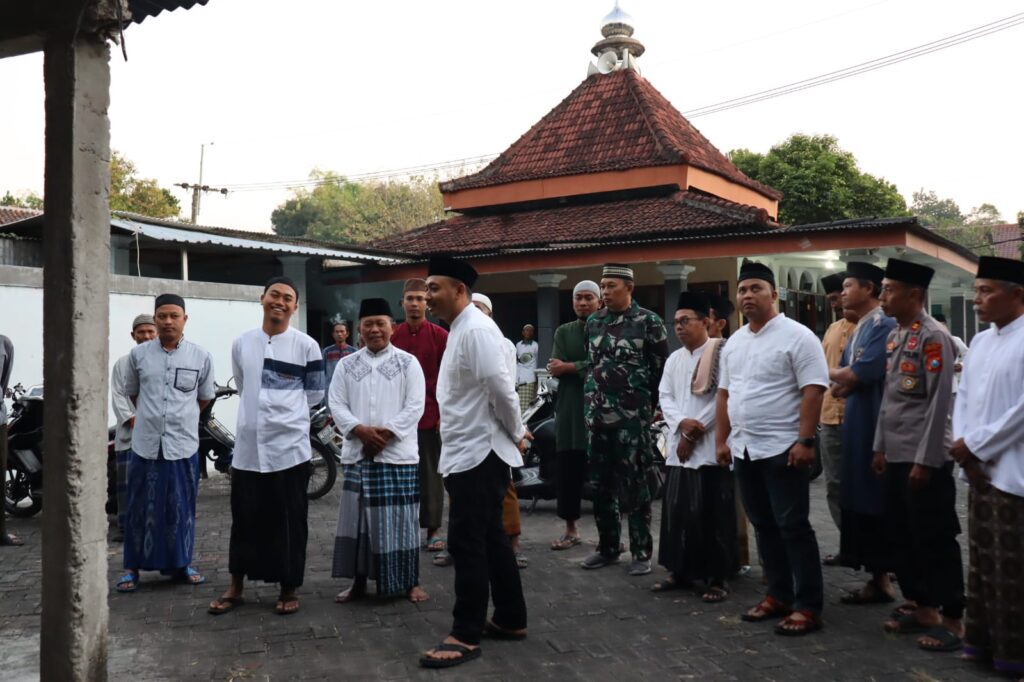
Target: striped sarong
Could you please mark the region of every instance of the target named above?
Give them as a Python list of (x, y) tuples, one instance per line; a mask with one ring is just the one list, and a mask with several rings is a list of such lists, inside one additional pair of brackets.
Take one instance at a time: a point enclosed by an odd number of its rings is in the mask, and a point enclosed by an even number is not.
[(374, 462), (364, 459), (355, 464), (343, 464), (343, 481), (339, 516), (333, 556), (332, 576), (344, 578), (366, 577), (375, 581), (378, 595), (405, 594), (419, 583), (419, 468), (417, 464), (401, 465)]
[(166, 460), (160, 454), (157, 459), (144, 459), (132, 452), (127, 465), (127, 492), (124, 540), (124, 568), (130, 570), (152, 570), (171, 575), (191, 565), (195, 536), (195, 518), (199, 476), (198, 453), (184, 459)]

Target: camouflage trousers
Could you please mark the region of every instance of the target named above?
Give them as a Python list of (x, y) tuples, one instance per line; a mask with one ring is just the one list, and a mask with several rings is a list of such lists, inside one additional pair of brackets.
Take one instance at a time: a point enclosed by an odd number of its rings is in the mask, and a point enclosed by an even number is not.
[(588, 469), (593, 487), (593, 505), (595, 521), (599, 535), (599, 551), (606, 556), (616, 556), (620, 553), (621, 515), (627, 513), (630, 545), (630, 552), (635, 558), (650, 559), (653, 552), (653, 540), (651, 532), (651, 514), (652, 492), (650, 481), (653, 465), (651, 438), (646, 421), (642, 419), (619, 428), (610, 428), (591, 425), (588, 452)]

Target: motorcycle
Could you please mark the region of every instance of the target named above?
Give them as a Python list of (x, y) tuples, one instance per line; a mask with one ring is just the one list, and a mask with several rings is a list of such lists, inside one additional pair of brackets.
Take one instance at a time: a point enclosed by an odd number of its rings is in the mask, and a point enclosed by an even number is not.
[[(523, 413), (523, 421), (534, 437), (524, 456), (524, 466), (513, 470), (513, 481), (519, 499), (532, 499), (531, 513), (540, 500), (552, 500), (556, 498), (557, 456), (555, 434), (554, 407), (558, 388), (555, 382), (541, 381), (536, 397)], [(655, 465), (650, 476), (654, 499), (660, 499), (665, 478), (668, 435), (668, 428), (663, 420), (657, 420), (650, 426)], [(583, 499), (593, 500), (593, 486), (588, 480), (583, 487)]]
[(12, 407), (8, 423), (8, 460), (7, 469), (4, 473), (4, 507), (11, 516), (25, 518), (36, 514), (42, 509), (43, 415), (43, 390), (40, 385), (27, 390), (19, 383), (7, 392), (12, 401)]
[(312, 448), (311, 473), (307, 489), (307, 498), (311, 500), (321, 498), (329, 492), (336, 480), (338, 467), (341, 461), (340, 437), (334, 428), (333, 419), (328, 408), (323, 406), (313, 410), (310, 417), (310, 440)]

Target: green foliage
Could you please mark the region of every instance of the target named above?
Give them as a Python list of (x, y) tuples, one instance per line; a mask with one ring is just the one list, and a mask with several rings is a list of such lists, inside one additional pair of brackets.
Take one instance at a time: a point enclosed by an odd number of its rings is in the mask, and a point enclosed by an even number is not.
[(0, 206), (7, 206), (40, 210), (43, 210), (43, 199), (32, 192), (19, 192), (18, 195), (13, 195), (10, 191), (6, 191), (4, 195), (0, 200)]
[(944, 237), (970, 249), (978, 255), (992, 255), (990, 226), (1002, 223), (1002, 218), (994, 205), (986, 203), (972, 209), (966, 216), (952, 198), (940, 199), (934, 191), (926, 191), (922, 189), (913, 193), (912, 212), (917, 215), (922, 224)]
[(780, 203), (779, 221), (786, 224), (804, 224), (860, 217), (908, 215), (906, 203), (895, 186), (883, 178), (878, 178), (860, 170), (853, 154), (840, 148), (834, 136), (795, 134), (763, 155), (743, 148), (729, 152), (731, 161), (748, 176), (783, 192), (785, 196)]
[(293, 196), (273, 211), (271, 220), (275, 233), (285, 236), (303, 236), (348, 243), (368, 242), (438, 221), (444, 218), (443, 201), (435, 181), (416, 176), (405, 182), (352, 182), (333, 172), (314, 169), (309, 177), (318, 182), (312, 190), (302, 189), (294, 191)]
[(177, 218), (180, 211), (180, 201), (167, 189), (160, 187), (154, 179), (139, 178), (137, 168), (133, 163), (115, 150), (111, 159), (110, 172), (111, 180), (109, 201), (111, 209), (136, 213), (156, 218)]

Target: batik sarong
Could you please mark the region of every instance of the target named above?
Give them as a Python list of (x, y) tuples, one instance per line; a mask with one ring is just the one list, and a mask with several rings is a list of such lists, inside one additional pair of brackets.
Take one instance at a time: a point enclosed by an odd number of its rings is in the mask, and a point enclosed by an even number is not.
[(419, 504), (419, 478), (418, 465), (399, 465), (375, 462), (364, 459), (355, 464), (343, 465), (343, 479), (340, 509), (333, 556), (332, 576), (343, 578), (364, 577), (375, 581), (378, 595), (404, 594), (419, 583), (419, 535), (418, 526)]
[(679, 581), (704, 580), (714, 584), (722, 583), (738, 570), (734, 484), (732, 471), (716, 466), (705, 466), (695, 469), (673, 466), (669, 470), (664, 490), (658, 560)]
[(972, 486), (969, 496), (969, 566), (965, 645), (964, 652), (983, 660), (990, 660), (996, 670), (1016, 676), (1024, 674), (1024, 497), (1008, 494), (989, 485)]
[(180, 460), (164, 460), (161, 454), (154, 460), (142, 458), (131, 452), (127, 468), (127, 492), (124, 540), (124, 568), (130, 570), (154, 570), (170, 575), (191, 565), (195, 536), (195, 514), (199, 475), (198, 454)]
[(130, 450), (115, 451), (115, 496), (117, 507), (117, 519), (118, 529), (124, 534), (126, 527), (126, 522), (128, 507), (128, 481), (127, 477), (128, 463), (132, 454)]

